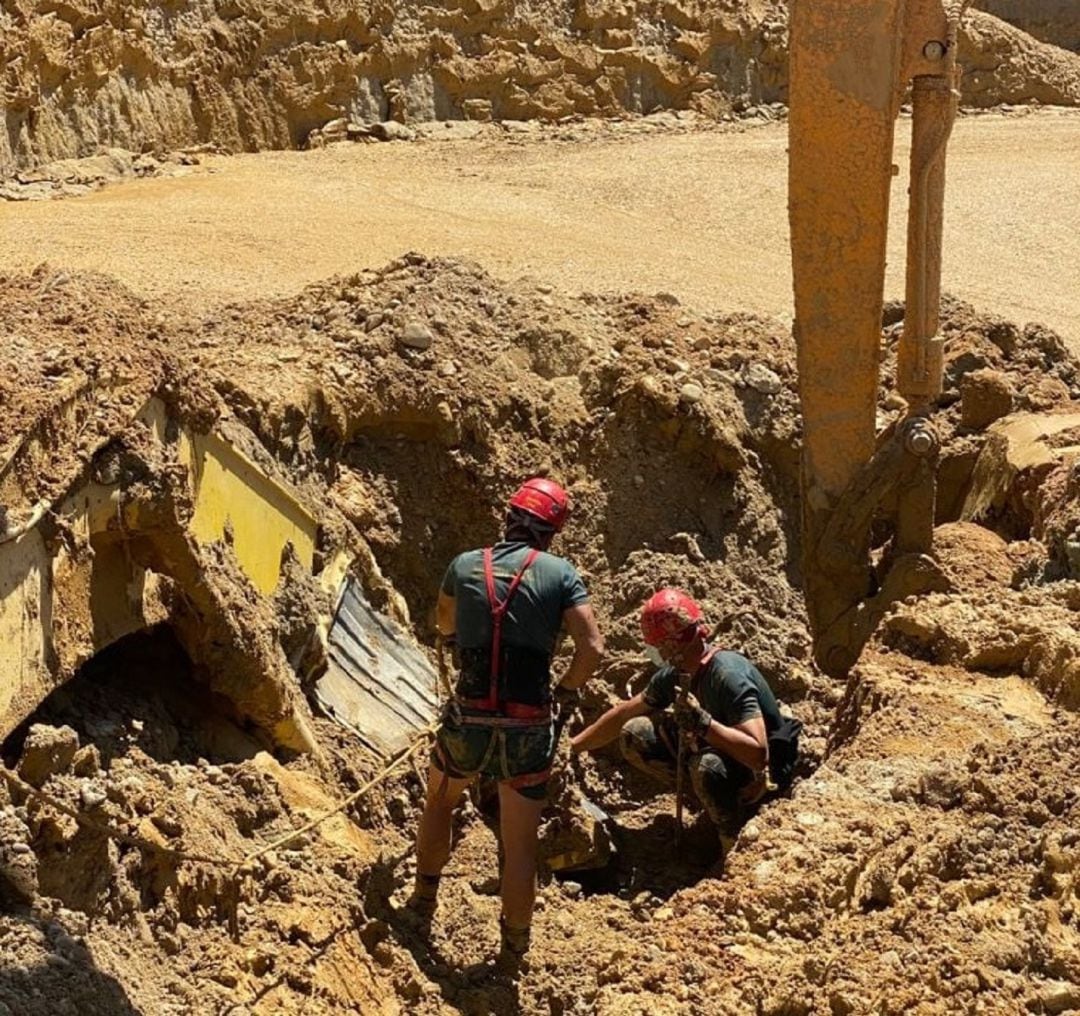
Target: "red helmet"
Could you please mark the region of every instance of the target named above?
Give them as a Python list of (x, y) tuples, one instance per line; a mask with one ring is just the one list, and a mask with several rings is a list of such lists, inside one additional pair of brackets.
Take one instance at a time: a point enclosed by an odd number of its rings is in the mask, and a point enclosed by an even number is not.
[(510, 499), (510, 506), (523, 510), (552, 526), (557, 531), (562, 528), (569, 513), (569, 498), (565, 490), (555, 482), (541, 477), (528, 479)]
[(641, 616), (641, 624), (645, 641), (650, 647), (673, 641), (689, 641), (697, 631), (703, 619), (703, 614), (698, 604), (680, 589), (664, 588), (655, 593), (645, 604)]

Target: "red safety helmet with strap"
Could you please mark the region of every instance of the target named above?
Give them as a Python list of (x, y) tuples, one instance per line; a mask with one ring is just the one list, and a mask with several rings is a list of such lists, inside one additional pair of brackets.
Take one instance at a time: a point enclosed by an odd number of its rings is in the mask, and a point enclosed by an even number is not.
[(551, 526), (557, 531), (561, 529), (568, 516), (570, 507), (568, 494), (560, 485), (546, 478), (537, 477), (528, 480), (517, 490), (510, 500), (510, 506), (525, 511)]
[(641, 617), (641, 625), (646, 644), (653, 646), (674, 642), (689, 642), (702, 626), (703, 614), (697, 603), (682, 591), (674, 588), (664, 588), (655, 593), (644, 605)]

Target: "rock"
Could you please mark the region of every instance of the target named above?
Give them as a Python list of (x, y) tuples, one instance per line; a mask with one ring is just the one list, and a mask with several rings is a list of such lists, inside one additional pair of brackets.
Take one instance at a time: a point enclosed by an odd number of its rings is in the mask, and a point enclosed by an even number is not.
[(72, 770), (76, 776), (85, 777), (95, 776), (100, 770), (100, 753), (96, 745), (90, 744), (79, 749), (73, 757)]
[(434, 334), (425, 324), (418, 322), (411, 322), (406, 325), (401, 334), (400, 341), (406, 347), (418, 350), (428, 350), (434, 341)]
[(439, 364), (437, 371), (438, 375), (442, 377), (452, 377), (457, 373), (457, 369), (455, 365), (452, 361), (444, 361)]
[(1039, 998), (1045, 1012), (1055, 1014), (1072, 1011), (1080, 1007), (1080, 986), (1063, 981), (1047, 983), (1039, 992)]
[(1012, 386), (1007, 376), (999, 371), (987, 368), (965, 375), (960, 382), (961, 404), (961, 426), (973, 430), (981, 430), (1012, 411), (1014, 398)]
[(80, 790), (80, 801), (83, 808), (87, 811), (92, 811), (103, 804), (107, 799), (107, 795), (104, 789), (94, 783), (85, 783)]
[(37, 859), (27, 841), (30, 834), (26, 824), (15, 815), (14, 811), (6, 809), (0, 813), (0, 906), (5, 902), (24, 904), (31, 902), (37, 894)]
[(478, 122), (492, 122), (492, 103), (488, 99), (474, 98), (461, 101), (462, 111), (466, 120)]
[(680, 390), (680, 399), (687, 404), (694, 404), (700, 402), (704, 397), (704, 391), (701, 386), (692, 382), (683, 385)]
[(412, 141), (416, 133), (410, 128), (395, 121), (387, 121), (371, 125), (370, 130), (371, 135), (381, 141)]
[(837, 990), (830, 993), (829, 1000), (830, 1012), (835, 1016), (851, 1016), (857, 1009), (857, 996), (855, 992), (849, 993)]
[(783, 384), (779, 376), (772, 370), (760, 362), (750, 362), (743, 366), (740, 376), (744, 384), (763, 394), (770, 395), (776, 394), (782, 390)]
[(674, 910), (670, 907), (665, 907), (658, 908), (653, 914), (653, 920), (656, 921), (661, 922), (669, 920), (674, 916)]
[(745, 844), (755, 843), (760, 837), (761, 832), (760, 827), (756, 821), (751, 820), (744, 825), (739, 834), (739, 841)]
[(24, 744), (22, 756), (18, 768), (19, 775), (34, 787), (41, 787), (49, 777), (68, 770), (79, 747), (78, 735), (71, 727), (63, 726), (58, 728), (41, 724), (36, 724), (31, 727)]
[(563, 883), (563, 889), (566, 894), (571, 897), (578, 897), (582, 891), (582, 887), (579, 883), (571, 881), (567, 881)]

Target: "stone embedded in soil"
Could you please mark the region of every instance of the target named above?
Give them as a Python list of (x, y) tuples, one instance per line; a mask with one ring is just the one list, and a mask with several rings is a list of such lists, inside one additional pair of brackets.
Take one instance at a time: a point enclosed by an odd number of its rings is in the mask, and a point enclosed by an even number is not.
[(39, 788), (52, 776), (67, 770), (79, 748), (78, 734), (69, 726), (55, 727), (34, 723), (27, 736), (18, 768), (19, 775), (28, 783)]
[(776, 394), (782, 389), (783, 384), (779, 376), (772, 370), (760, 362), (752, 362), (745, 365), (742, 370), (740, 376), (744, 384), (763, 394), (771, 395)]
[(1007, 376), (999, 371), (986, 368), (965, 375), (960, 382), (961, 402), (961, 426), (973, 430), (981, 430), (1012, 411), (1014, 399), (1012, 386)]
[(80, 802), (83, 808), (87, 811), (92, 811), (103, 804), (107, 799), (107, 793), (98, 785), (94, 783), (87, 783), (80, 788)]
[(30, 838), (30, 832), (23, 821), (10, 809), (2, 809), (0, 813), (0, 902), (6, 901), (21, 904), (32, 902), (38, 891), (38, 871), (37, 858), (26, 841)]
[(1039, 993), (1039, 1000), (1047, 1013), (1056, 1014), (1074, 1011), (1080, 1008), (1080, 985), (1061, 981), (1046, 984)]
[(434, 340), (434, 334), (427, 326), (419, 322), (408, 322), (401, 334), (401, 343), (406, 347), (422, 351), (429, 349)]
[(90, 744), (81, 748), (75, 753), (72, 763), (72, 771), (76, 776), (85, 777), (95, 776), (99, 771), (101, 763), (100, 754), (97, 745)]
[(415, 133), (411, 128), (395, 121), (388, 121), (372, 124), (369, 129), (372, 136), (382, 141), (410, 141), (414, 139)]
[(693, 404), (700, 402), (704, 397), (704, 391), (701, 386), (693, 382), (689, 382), (680, 388), (680, 398), (684, 403)]

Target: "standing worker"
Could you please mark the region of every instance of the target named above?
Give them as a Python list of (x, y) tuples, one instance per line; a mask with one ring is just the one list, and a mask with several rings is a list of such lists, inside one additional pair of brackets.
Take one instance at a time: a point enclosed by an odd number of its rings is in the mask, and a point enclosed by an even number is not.
[(537, 833), (556, 745), (550, 663), (562, 626), (574, 641), (574, 655), (557, 688), (578, 690), (594, 672), (603, 654), (603, 644), (582, 578), (570, 563), (546, 550), (569, 516), (567, 492), (550, 480), (536, 477), (523, 484), (510, 500), (503, 541), (493, 547), (463, 552), (450, 563), (438, 597), (436, 627), (443, 642), (454, 645), (460, 675), (438, 733), (429, 772), (425, 806), (418, 833), (417, 878), (411, 905), (422, 914), (434, 912), (441, 873), (450, 855), (452, 815), (466, 788), (482, 773), (498, 781), (500, 835), (504, 860), (501, 881), (501, 954), (508, 962), (520, 962), (527, 950), (536, 889)]
[[(680, 783), (677, 761), (681, 757), (695, 794), (725, 839), (732, 836), (745, 813), (773, 790), (789, 787), (797, 758), (800, 722), (781, 716), (775, 695), (756, 667), (741, 654), (710, 645), (701, 609), (696, 602), (680, 590), (665, 587), (652, 596), (643, 607), (641, 622), (645, 642), (658, 651), (664, 663), (641, 693), (612, 707), (571, 741), (573, 752), (597, 750), (619, 736), (624, 757), (635, 767), (672, 787)], [(663, 712), (674, 705), (673, 713)]]

